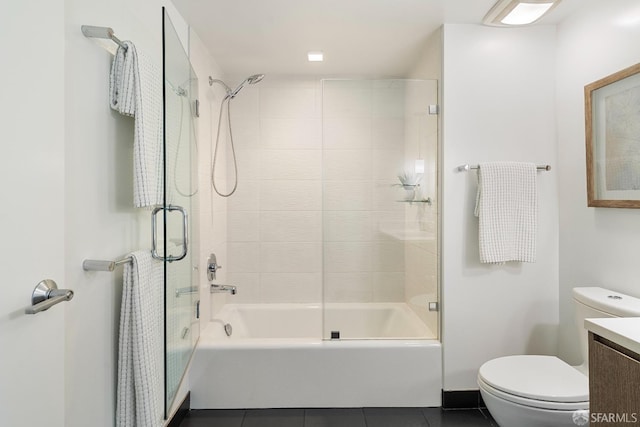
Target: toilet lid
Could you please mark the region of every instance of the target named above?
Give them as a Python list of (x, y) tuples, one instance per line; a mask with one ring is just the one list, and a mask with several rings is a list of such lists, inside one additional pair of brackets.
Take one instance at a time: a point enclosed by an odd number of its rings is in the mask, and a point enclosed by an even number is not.
[(534, 356), (520, 355), (497, 358), (482, 365), (479, 371), (479, 377), (487, 384), (503, 392), (531, 399), (558, 402), (587, 402), (589, 398), (588, 377), (555, 356)]

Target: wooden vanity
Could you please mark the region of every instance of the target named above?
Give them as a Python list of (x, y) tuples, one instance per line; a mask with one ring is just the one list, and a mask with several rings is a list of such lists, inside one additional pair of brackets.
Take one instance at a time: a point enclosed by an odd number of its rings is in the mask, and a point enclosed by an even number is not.
[(585, 320), (585, 326), (589, 331), (589, 380), (590, 402), (590, 425), (611, 427), (620, 426), (640, 426), (640, 318), (603, 318)]

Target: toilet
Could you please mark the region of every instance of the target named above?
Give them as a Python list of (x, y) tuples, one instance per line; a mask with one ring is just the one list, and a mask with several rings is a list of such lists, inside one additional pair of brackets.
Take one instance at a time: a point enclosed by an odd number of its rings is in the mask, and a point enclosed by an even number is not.
[(554, 356), (530, 355), (520, 355), (497, 358), (484, 363), (479, 369), (478, 378), (479, 389), (487, 408), (500, 427), (571, 427), (588, 424), (589, 395), (588, 374), (588, 336), (584, 326), (584, 319), (589, 318), (616, 317), (640, 317), (640, 299), (598, 287), (579, 287), (573, 289), (573, 297), (576, 325), (580, 333), (581, 353), (585, 362), (581, 365), (574, 367)]

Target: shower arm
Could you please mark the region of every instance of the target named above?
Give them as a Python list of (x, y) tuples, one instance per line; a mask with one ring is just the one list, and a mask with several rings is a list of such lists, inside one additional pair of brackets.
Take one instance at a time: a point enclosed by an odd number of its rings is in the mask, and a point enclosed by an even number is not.
[(213, 79), (210, 75), (209, 78), (209, 85), (213, 87), (213, 83), (218, 83), (222, 85), (225, 88), (227, 97), (230, 97), (232, 93), (232, 89), (225, 83), (221, 80), (217, 79)]

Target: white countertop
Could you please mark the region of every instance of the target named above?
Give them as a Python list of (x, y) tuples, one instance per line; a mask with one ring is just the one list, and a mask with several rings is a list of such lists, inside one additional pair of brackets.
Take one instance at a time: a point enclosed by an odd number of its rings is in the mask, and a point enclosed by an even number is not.
[(605, 318), (585, 319), (585, 328), (590, 331), (602, 337), (634, 352), (640, 354), (640, 317), (632, 317), (630, 318)]

